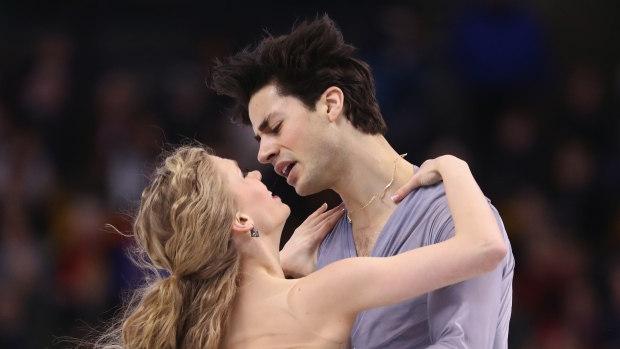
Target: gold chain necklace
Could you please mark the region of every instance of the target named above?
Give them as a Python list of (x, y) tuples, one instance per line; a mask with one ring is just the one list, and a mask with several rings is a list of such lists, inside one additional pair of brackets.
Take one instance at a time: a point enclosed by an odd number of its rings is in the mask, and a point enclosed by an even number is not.
[[(382, 195), (377, 194), (373, 195), (369, 202), (367, 204), (360, 208), (355, 210), (349, 211), (347, 211), (347, 218), (350, 224), (352, 224), (352, 221), (350, 217), (350, 214), (355, 212), (358, 211), (363, 210), (371, 204), (376, 198), (383, 199), (385, 196), (387, 189), (392, 185), (395, 178), (396, 165), (398, 158), (394, 161), (394, 166), (392, 179), (390, 181), (386, 186), (383, 191)], [(404, 158), (407, 154), (407, 153), (403, 154), (399, 154), (400, 158)]]

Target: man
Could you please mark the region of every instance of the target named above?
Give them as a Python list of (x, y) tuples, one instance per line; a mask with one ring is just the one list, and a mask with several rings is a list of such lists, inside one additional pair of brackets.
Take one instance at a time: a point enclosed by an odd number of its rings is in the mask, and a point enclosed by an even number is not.
[[(237, 103), (233, 111), (233, 120), (251, 124), (260, 144), (258, 161), (273, 164), (277, 173), (285, 177), (299, 195), (305, 196), (330, 188), (339, 194), (348, 211), (324, 240), (322, 233), (294, 234), (281, 253), (281, 263), (286, 274), (302, 276), (340, 259), (361, 256), (388, 256), (445, 240), (454, 235), (454, 227), (442, 184), (411, 190), (409, 180), (417, 169), (395, 151), (383, 136), (387, 129), (377, 103), (373, 79), (368, 64), (353, 57), (354, 48), (344, 43), (341, 33), (326, 15), (309, 23), (300, 23), (290, 34), (278, 37), (268, 36), (253, 50), (246, 49), (215, 68), (212, 87), (219, 93), (233, 97)], [(429, 293), (394, 306), (374, 309), (359, 314), (351, 334), (351, 345), (356, 348), (506, 348), (511, 308), (514, 259), (510, 251), (499, 268), (489, 274)], [(508, 239), (497, 211), (492, 209), (509, 247)]]

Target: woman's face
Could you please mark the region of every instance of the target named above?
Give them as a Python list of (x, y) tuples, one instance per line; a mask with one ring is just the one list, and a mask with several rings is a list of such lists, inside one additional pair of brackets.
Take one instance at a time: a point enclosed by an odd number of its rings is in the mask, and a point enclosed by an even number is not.
[(281, 200), (278, 196), (274, 196), (261, 181), (262, 177), (259, 171), (255, 171), (244, 173), (240, 169), (235, 161), (212, 156), (216, 165), (223, 173), (228, 182), (228, 186), (235, 194), (239, 212), (247, 215), (253, 220), (255, 228), (262, 232), (271, 232), (275, 230), (281, 230), (290, 213), (290, 208), (285, 204)]

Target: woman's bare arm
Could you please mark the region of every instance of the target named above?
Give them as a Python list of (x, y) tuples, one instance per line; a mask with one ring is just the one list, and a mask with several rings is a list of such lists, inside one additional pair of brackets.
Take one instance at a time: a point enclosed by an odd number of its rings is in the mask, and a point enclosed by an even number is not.
[[(494, 270), (506, 255), (507, 249), (492, 211), (465, 162), (452, 156), (443, 156), (425, 162), (411, 180), (413, 187), (433, 184), (443, 179), (448, 203), (455, 225), (455, 236), (441, 243), (412, 250), (393, 257), (383, 258), (363, 257), (346, 259), (332, 264), (298, 281), (289, 294), (289, 304), (297, 316), (316, 329), (335, 323), (352, 324), (357, 313), (366, 309), (393, 304)], [(343, 326), (342, 333), (329, 333), (333, 337), (348, 336), (347, 326)]]

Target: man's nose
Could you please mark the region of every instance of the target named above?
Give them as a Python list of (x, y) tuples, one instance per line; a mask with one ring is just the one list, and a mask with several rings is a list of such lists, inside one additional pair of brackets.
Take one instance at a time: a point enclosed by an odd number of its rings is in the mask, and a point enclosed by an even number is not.
[(259, 162), (264, 163), (262, 164), (272, 163), (278, 154), (278, 148), (276, 144), (272, 141), (266, 138), (261, 139), (257, 158)]

